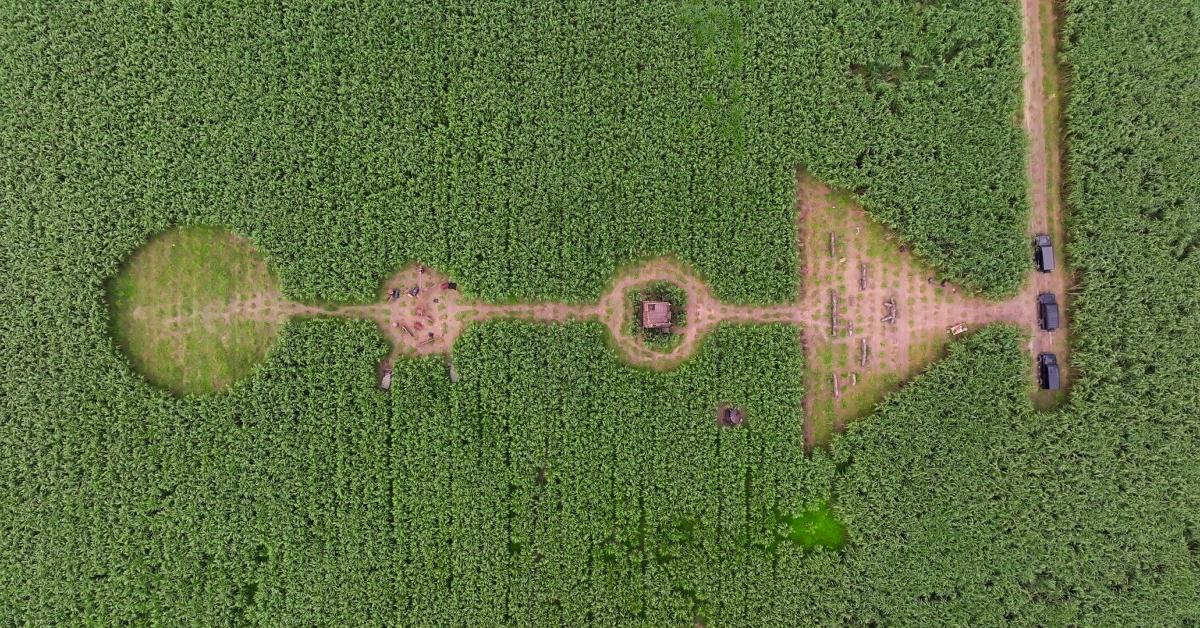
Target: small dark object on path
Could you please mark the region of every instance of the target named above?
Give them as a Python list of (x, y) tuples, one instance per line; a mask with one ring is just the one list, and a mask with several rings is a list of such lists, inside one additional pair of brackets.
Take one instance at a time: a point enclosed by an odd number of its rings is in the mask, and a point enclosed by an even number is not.
[(419, 294), (420, 290), (420, 288), (416, 286), (414, 286), (409, 290), (407, 294), (411, 297), (415, 297)]
[(441, 284), (441, 288), (445, 290), (456, 290), (458, 285), (454, 282), (445, 282)]
[(1041, 234), (1036, 237), (1034, 242), (1035, 248), (1035, 261), (1039, 272), (1048, 273), (1053, 271), (1055, 267), (1053, 248), (1051, 242), (1050, 236), (1045, 234)]
[(1051, 293), (1040, 293), (1037, 298), (1039, 327), (1045, 331), (1052, 331), (1056, 330), (1060, 327), (1059, 308), (1055, 296)]
[(392, 369), (389, 367), (385, 367), (381, 374), (380, 388), (383, 390), (390, 390), (392, 379)]
[(732, 406), (724, 405), (719, 409), (719, 419), (721, 424), (726, 427), (736, 427), (741, 425), (744, 421), (744, 412), (740, 409)]
[(393, 288), (388, 291), (387, 299), (390, 301), (400, 298), (401, 293), (400, 289), (396, 288)]
[(1040, 353), (1037, 358), (1039, 381), (1039, 386), (1044, 390), (1058, 390), (1060, 386), (1060, 373), (1059, 368), (1055, 354), (1051, 353)]

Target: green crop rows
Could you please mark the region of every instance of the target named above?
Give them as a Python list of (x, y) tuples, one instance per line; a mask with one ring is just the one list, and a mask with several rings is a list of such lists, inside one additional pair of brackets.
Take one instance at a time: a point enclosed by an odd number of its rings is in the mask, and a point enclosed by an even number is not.
[(700, 271), (723, 300), (780, 301), (794, 295), (792, 172), (797, 163), (831, 184), (860, 191), (876, 214), (893, 224), (944, 272), (995, 292), (1013, 291), (1024, 272), (1022, 138), (1014, 119), (1019, 108), (1018, 19), (1015, 6), (828, 0), (822, 3), (683, 3), (579, 2), (553, 10), (519, 2), (384, 3), (357, 11), (233, 3), (198, 9), (108, 6), (101, 10), (7, 11), (5, 23), (5, 155), (20, 172), (9, 188), (24, 209), (42, 208), (38, 230), (89, 236), (79, 212), (103, 221), (106, 236), (88, 256), (71, 249), (71, 261), (102, 275), (151, 234), (180, 221), (220, 224), (250, 238), (276, 267), (287, 295), (301, 300), (369, 301), (383, 277), (414, 258), (462, 278), (464, 288), (489, 298), (594, 300), (617, 268), (637, 258), (675, 253)]
[[(414, 258), (451, 272), (465, 289), (489, 298), (595, 299), (616, 268), (636, 258), (673, 253), (700, 270), (723, 300), (770, 301), (794, 296), (792, 167), (853, 191), (946, 274), (995, 294), (1013, 291), (1027, 270), (1021, 136), (1017, 125), (1019, 24), (1015, 2), (579, 3), (550, 10), (525, 2), (380, 3), (376, 6), (85, 3), (7, 5), (0, 14), (0, 454), (0, 621), (7, 624), (631, 625), (822, 625), (1183, 624), (1200, 621), (1200, 480), (1196, 364), (1200, 363), (1197, 240), (1200, 230), (1197, 23), (1190, 4), (1071, 1), (1066, 33), (1073, 85), (1069, 104), (1072, 261), (1084, 280), (1073, 306), (1074, 362), (1083, 372), (1063, 412), (1035, 415), (1027, 398), (1029, 359), (1015, 330), (991, 327), (952, 345), (947, 358), (810, 459), (801, 448), (802, 357), (794, 327), (722, 327), (678, 370), (657, 374), (620, 365), (598, 326), (492, 323), (472, 328), (454, 350), (455, 385), (441, 359), (399, 360), (391, 393), (378, 391), (373, 367), (388, 351), (370, 323), (324, 320), (287, 323), (263, 367), (221, 395), (176, 399), (136, 377), (111, 336), (105, 284), (145, 238), (175, 224), (221, 224), (254, 240), (295, 300), (369, 300), (386, 274)], [(723, 429), (713, 413), (720, 402), (746, 408), (746, 425)]]

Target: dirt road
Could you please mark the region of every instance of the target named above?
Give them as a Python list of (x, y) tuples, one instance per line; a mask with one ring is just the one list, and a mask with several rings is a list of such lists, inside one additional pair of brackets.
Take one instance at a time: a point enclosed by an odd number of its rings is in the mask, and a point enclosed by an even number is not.
[[(1064, 366), (1067, 359), (1067, 332), (1045, 333), (1037, 329), (1036, 295), (1053, 291), (1065, 308), (1071, 277), (1064, 264), (1059, 131), (1060, 108), (1054, 45), (1054, 14), (1051, 0), (1023, 0), (1024, 123), (1029, 137), (1028, 171), (1030, 211), (1029, 235), (1050, 233), (1060, 258), (1056, 273), (1034, 273), (1031, 248), (1030, 279), (1016, 297), (999, 303), (970, 296), (954, 286), (932, 282), (933, 274), (853, 203), (840, 202), (824, 183), (796, 175), (797, 247), (802, 253), (799, 302), (760, 306), (740, 306), (719, 302), (699, 276), (674, 259), (660, 257), (620, 272), (607, 292), (593, 304), (533, 303), (500, 304), (476, 302), (445, 286), (451, 279), (434, 270), (412, 265), (387, 281), (377, 303), (325, 309), (286, 301), (279, 293), (263, 294), (192, 313), (188, 316), (281, 322), (293, 316), (327, 315), (375, 320), (394, 348), (389, 361), (403, 355), (448, 353), (468, 323), (504, 318), (549, 322), (595, 320), (604, 324), (625, 360), (660, 370), (673, 367), (692, 355), (703, 338), (721, 323), (786, 323), (801, 326), (808, 360), (805, 439), (810, 448), (844, 426), (846, 420), (867, 414), (885, 391), (893, 389), (939, 357), (950, 327), (961, 323), (972, 329), (1002, 320), (1028, 329), (1031, 353), (1053, 351)], [(658, 281), (672, 281), (687, 293), (687, 324), (676, 347), (666, 353), (646, 346), (628, 327), (633, 315), (625, 295), (638, 285)], [(883, 321), (884, 302), (895, 302), (899, 313), (896, 321)], [(1040, 405), (1057, 400), (1042, 395)]]
[(1064, 388), (1069, 383), (1068, 354), (1068, 290), (1073, 283), (1065, 257), (1065, 238), (1061, 176), (1061, 92), (1058, 77), (1055, 12), (1053, 0), (1022, 0), (1023, 36), (1022, 62), (1024, 69), (1024, 122), (1029, 144), (1027, 167), (1031, 209), (1028, 235), (1047, 234), (1052, 235), (1059, 265), (1053, 273), (1034, 273), (1026, 292), (1028, 298), (1035, 298), (1038, 293), (1049, 292), (1055, 294), (1060, 304), (1063, 330), (1055, 334), (1036, 333), (1036, 326), (1032, 327), (1033, 337), (1031, 349), (1034, 353), (1051, 352), (1057, 354), (1062, 370)]

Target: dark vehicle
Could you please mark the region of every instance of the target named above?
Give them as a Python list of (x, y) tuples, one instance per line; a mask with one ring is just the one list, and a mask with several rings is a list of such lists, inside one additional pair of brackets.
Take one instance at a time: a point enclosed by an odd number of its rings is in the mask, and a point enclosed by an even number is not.
[(1042, 293), (1037, 296), (1039, 327), (1045, 331), (1053, 331), (1059, 328), (1060, 324), (1059, 313), (1059, 309), (1055, 297), (1052, 293)]
[(1039, 384), (1042, 389), (1047, 390), (1058, 390), (1060, 386), (1060, 374), (1056, 356), (1052, 353), (1042, 353), (1038, 355), (1038, 364)]
[(1046, 273), (1053, 272), (1055, 265), (1054, 254), (1051, 240), (1049, 235), (1042, 234), (1035, 237), (1034, 243), (1035, 247), (1035, 261), (1040, 272)]

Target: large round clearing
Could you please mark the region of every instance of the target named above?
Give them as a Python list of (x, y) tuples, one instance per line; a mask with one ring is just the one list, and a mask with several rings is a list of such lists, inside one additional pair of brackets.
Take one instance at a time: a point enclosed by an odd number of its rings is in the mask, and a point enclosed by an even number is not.
[(138, 250), (109, 284), (109, 298), (115, 337), (134, 365), (149, 381), (177, 394), (201, 394), (220, 390), (251, 371), (275, 341), (279, 324), (287, 317), (283, 312), (276, 279), (251, 244), (221, 228), (189, 227), (169, 231), (155, 238)]

